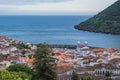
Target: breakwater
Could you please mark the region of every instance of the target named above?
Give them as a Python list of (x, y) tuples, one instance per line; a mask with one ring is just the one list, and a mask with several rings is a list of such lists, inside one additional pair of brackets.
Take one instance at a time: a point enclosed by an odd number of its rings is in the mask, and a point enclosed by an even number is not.
[[(49, 44), (47, 45), (51, 48), (61, 48), (66, 49), (64, 48), (71, 49), (76, 49), (77, 47), (77, 45), (73, 45), (61, 44)], [(96, 48), (98, 49), (102, 48), (100, 49), (105, 49), (101, 47), (87, 46), (92, 49), (96, 49)], [(80, 45), (83, 47), (85, 45)], [(79, 47), (80, 47), (80, 46), (79, 45)]]
[(63, 48), (72, 49), (76, 49), (77, 47), (77, 45), (71, 45), (59, 44), (49, 44), (47, 45), (51, 48)]

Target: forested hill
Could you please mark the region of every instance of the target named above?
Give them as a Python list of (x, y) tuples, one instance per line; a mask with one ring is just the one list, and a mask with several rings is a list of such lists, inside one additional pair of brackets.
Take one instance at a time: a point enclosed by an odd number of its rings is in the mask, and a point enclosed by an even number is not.
[(76, 29), (81, 30), (89, 31), (94, 32), (100, 32), (107, 33), (116, 34), (120, 34), (120, 0), (119, 0), (107, 8), (105, 9), (104, 10), (93, 17), (81, 23), (80, 24), (75, 26)]

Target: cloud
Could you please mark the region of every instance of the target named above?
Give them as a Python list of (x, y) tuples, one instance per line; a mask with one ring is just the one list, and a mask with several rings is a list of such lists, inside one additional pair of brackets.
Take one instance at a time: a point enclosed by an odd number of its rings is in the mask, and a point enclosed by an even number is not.
[[(101, 11), (112, 4), (116, 1), (118, 0), (89, 0), (91, 1), (85, 0), (39, 0), (39, 3), (38, 1), (37, 3), (38, 0), (30, 0), (31, 3), (32, 1), (36, 4), (30, 4), (26, 3), (28, 5), (25, 5), (25, 2), (23, 5), (13, 4), (15, 5), (1, 4), (0, 5), (0, 14), (9, 14), (7, 15), (11, 14), (18, 15), (16, 14), (22, 15), (20, 14), (25, 15), (23, 14), (28, 15), (26, 14), (31, 15), (43, 15), (60, 14), (58, 15), (63, 14), (80, 14), (78, 15), (85, 14), (83, 15), (88, 14), (92, 14), (97, 13)], [(28, 0), (23, 0), (26, 1)], [(12, 0), (8, 0), (10, 1)], [(16, 1), (18, 0), (14, 0)]]
[(0, 4), (7, 4), (11, 5), (16, 4), (14, 5), (18, 4), (22, 5), (26, 4), (30, 4), (41, 3), (54, 3), (61, 2), (72, 1), (70, 0), (0, 0)]

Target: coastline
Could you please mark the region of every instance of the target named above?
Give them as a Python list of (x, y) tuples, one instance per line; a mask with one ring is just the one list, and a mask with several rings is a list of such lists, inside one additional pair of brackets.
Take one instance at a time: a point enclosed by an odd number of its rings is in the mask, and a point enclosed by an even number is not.
[(85, 31), (97, 33), (109, 34), (116, 35), (120, 35), (120, 33), (114, 33), (110, 32), (98, 31), (88, 30), (82, 29), (79, 27), (78, 29), (78, 26), (74, 26), (74, 29), (81, 31)]
[[(48, 46), (51, 48), (55, 48), (68, 49), (77, 49), (78, 46), (76, 42), (76, 44), (51, 44), (47, 43)], [(40, 44), (46, 44), (46, 43), (39, 43), (35, 44), (28, 42), (26, 42), (22, 40), (20, 40), (13, 38), (5, 36), (0, 36), (0, 40), (5, 39), (14, 40), (22, 43), (29, 44), (37, 45)], [(87, 45), (87, 47), (89, 47), (91, 49), (107, 49), (107, 48), (96, 46), (91, 46)], [(120, 50), (120, 49), (117, 49), (113, 47), (107, 47), (110, 48), (114, 48), (116, 50)], [(82, 47), (86, 45), (81, 45), (78, 47)]]

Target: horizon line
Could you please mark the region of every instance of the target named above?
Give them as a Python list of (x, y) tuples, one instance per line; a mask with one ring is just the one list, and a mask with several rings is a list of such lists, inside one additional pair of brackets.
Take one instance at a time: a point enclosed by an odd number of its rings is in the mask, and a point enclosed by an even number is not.
[(74, 14), (69, 14), (71, 15), (65, 14), (51, 14), (53, 15), (49, 14), (51, 15), (38, 14), (37, 15), (31, 14), (12, 14), (8, 15), (8, 14), (3, 15), (5, 14), (0, 14), (0, 16), (93, 16), (97, 14), (88, 14), (90, 15), (86, 14), (76, 14), (78, 15)]

